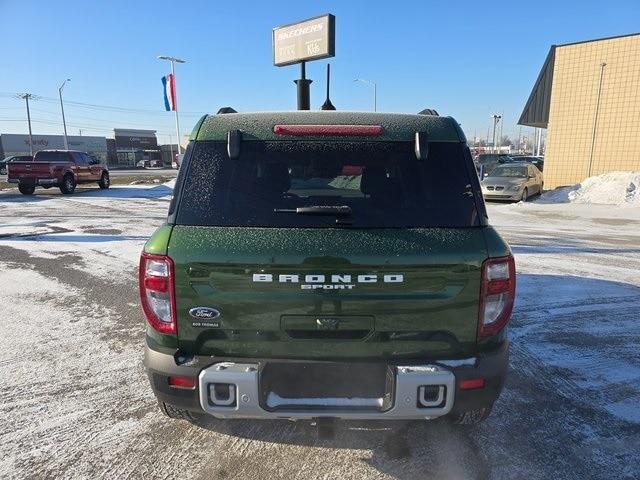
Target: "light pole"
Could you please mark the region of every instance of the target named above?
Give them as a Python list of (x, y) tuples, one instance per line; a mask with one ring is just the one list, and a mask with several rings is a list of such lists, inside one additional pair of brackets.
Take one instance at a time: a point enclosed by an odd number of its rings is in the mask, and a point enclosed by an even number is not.
[(497, 124), (500, 120), (502, 118), (501, 115), (494, 114), (492, 117), (493, 119), (493, 150), (495, 154), (496, 152), (496, 128)]
[(72, 79), (68, 78), (60, 85), (59, 90), (59, 94), (62, 116), (64, 132), (64, 142), (65, 150), (69, 150), (66, 124), (64, 110), (62, 95), (62, 91), (64, 87), (67, 82), (72, 81), (70, 80)]
[[(176, 132), (177, 138), (178, 150), (178, 154), (182, 153), (181, 151), (180, 138), (180, 134), (178, 114), (177, 99), (177, 92), (174, 92), (175, 98), (175, 110), (174, 108), (175, 116)], [(174, 79), (174, 89), (175, 87), (175, 82), (174, 63), (187, 63), (183, 60), (178, 58), (167, 56), (158, 56), (157, 58), (161, 60), (165, 60), (170, 62), (171, 66), (171, 73)]]
[(377, 84), (374, 82), (369, 80), (357, 78), (353, 80), (355, 81), (353, 82), (358, 82), (366, 84), (373, 86), (374, 96), (374, 112), (377, 112)]

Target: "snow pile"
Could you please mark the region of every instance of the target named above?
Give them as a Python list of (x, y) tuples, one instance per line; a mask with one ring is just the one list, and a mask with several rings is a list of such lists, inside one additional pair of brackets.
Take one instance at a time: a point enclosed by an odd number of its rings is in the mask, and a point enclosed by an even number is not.
[(640, 172), (611, 172), (601, 175), (587, 178), (582, 183), (569, 187), (562, 187), (543, 194), (539, 201), (543, 203), (571, 203), (616, 205), (621, 206), (640, 206)]

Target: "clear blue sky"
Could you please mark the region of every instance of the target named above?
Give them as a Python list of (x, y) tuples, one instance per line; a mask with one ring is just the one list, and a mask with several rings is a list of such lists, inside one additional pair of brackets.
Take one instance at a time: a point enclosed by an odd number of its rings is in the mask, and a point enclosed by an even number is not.
[[(550, 45), (640, 31), (640, 1), (463, 1), (242, 1), (54, 1), (0, 0), (1, 63), (0, 72), (0, 133), (27, 133), (24, 103), (11, 97), (12, 93), (29, 91), (44, 98), (33, 103), (34, 133), (62, 133), (56, 87), (67, 77), (73, 78), (65, 89), (65, 100), (119, 107), (137, 111), (88, 108), (70, 104), (66, 108), (70, 134), (76, 134), (82, 126), (84, 135), (109, 135), (113, 127), (157, 129), (163, 143), (174, 130), (172, 113), (164, 112), (160, 77), (167, 73), (168, 65), (156, 59), (157, 54), (176, 55), (189, 61), (176, 70), (182, 133), (189, 132), (200, 113), (214, 112), (221, 106), (231, 106), (242, 111), (295, 109), (295, 90), (292, 82), (298, 75), (298, 66), (276, 68), (271, 65), (271, 28), (327, 12), (336, 15), (336, 57), (332, 59), (332, 101), (340, 110), (363, 110), (372, 109), (372, 89), (352, 81), (356, 76), (378, 82), (378, 110), (398, 112), (416, 112), (428, 106), (458, 119), (469, 137), (486, 135), (491, 113), (505, 113), (504, 134), (517, 135), (516, 123)], [(325, 61), (315, 61), (308, 65), (308, 75), (312, 80), (312, 105), (315, 109), (323, 102)]]

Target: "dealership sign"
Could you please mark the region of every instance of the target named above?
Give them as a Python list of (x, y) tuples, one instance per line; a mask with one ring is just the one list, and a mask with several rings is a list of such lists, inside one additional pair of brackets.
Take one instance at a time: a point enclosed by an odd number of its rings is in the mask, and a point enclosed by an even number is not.
[(275, 66), (284, 66), (311, 60), (333, 57), (335, 53), (335, 16), (328, 14), (300, 22), (279, 27), (273, 29), (273, 62)]

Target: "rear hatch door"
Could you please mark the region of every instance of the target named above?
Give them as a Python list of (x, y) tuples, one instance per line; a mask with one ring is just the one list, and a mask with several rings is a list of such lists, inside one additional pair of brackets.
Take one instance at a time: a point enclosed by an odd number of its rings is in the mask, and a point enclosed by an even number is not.
[[(173, 229), (168, 252), (175, 262), (179, 343), (182, 349), (195, 354), (288, 358), (413, 357), (462, 356), (471, 354), (475, 347), (481, 264), (487, 255), (482, 229), (383, 230), (377, 231), (219, 228), (178, 226)], [(199, 313), (199, 307), (216, 310), (217, 314)]]

